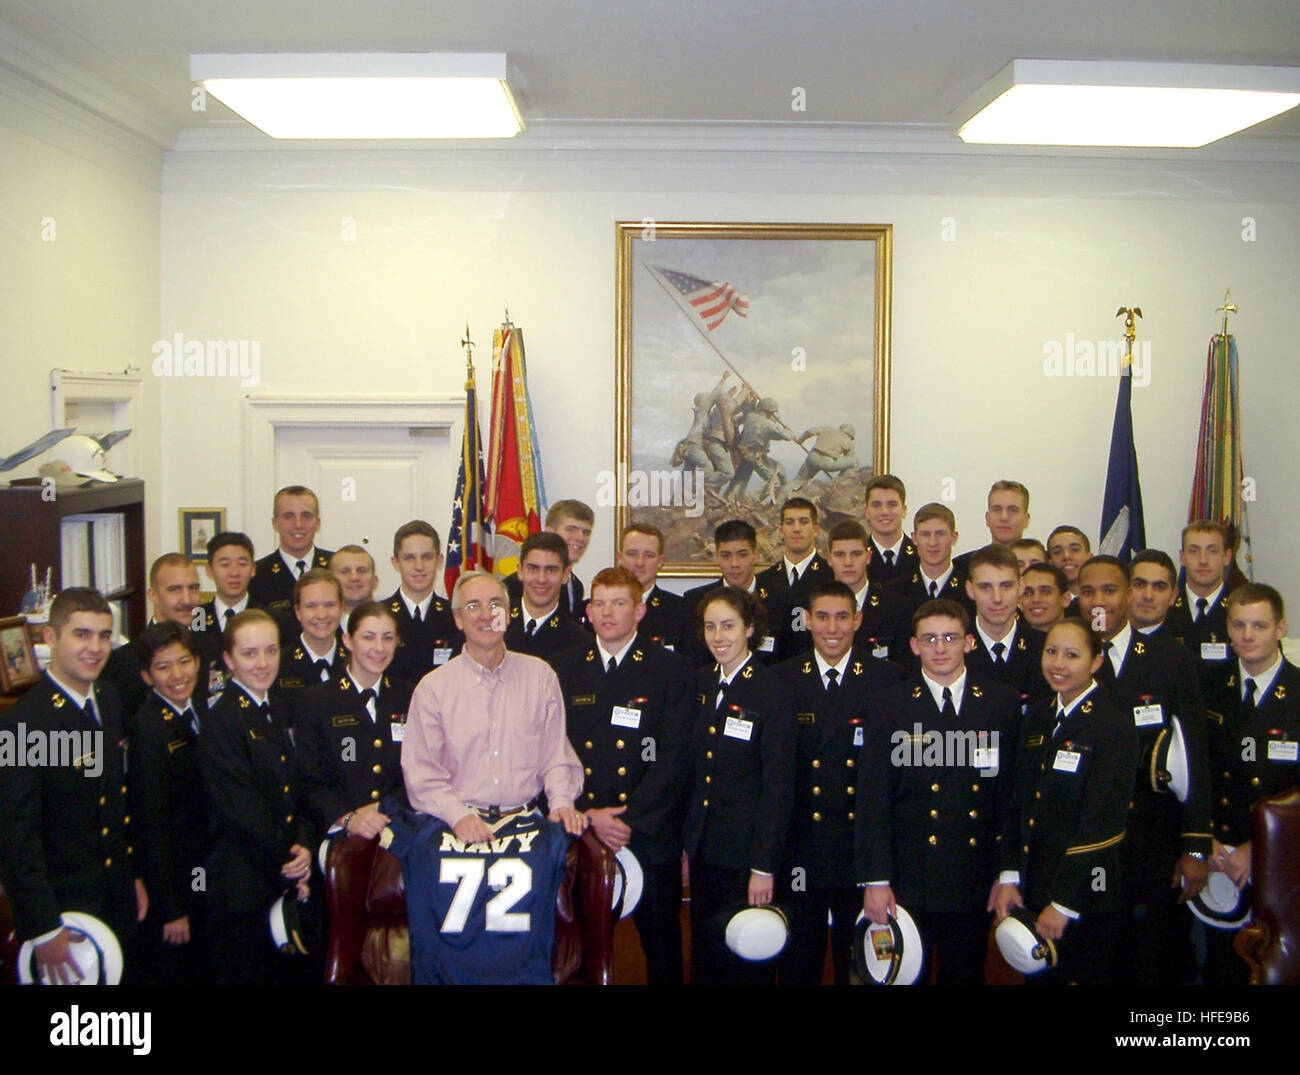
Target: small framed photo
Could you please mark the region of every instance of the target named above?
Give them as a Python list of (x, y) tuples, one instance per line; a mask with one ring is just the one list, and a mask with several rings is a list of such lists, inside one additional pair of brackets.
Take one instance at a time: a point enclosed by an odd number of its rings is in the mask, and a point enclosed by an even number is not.
[(6, 694), (26, 689), (40, 680), (40, 672), (26, 619), (22, 616), (0, 618), (0, 691)]
[(179, 512), (180, 538), (179, 546), (183, 556), (192, 561), (205, 561), (207, 556), (207, 542), (226, 529), (225, 522), (226, 512), (224, 508), (180, 508)]

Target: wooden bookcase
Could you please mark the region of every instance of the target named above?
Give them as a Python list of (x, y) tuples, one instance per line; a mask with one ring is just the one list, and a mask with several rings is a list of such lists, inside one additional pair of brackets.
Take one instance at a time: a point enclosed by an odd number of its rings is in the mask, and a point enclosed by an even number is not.
[(53, 500), (43, 499), (39, 479), (0, 488), (0, 534), (5, 556), (0, 571), (0, 616), (17, 614), (30, 581), (30, 564), (35, 563), (42, 579), (46, 567), (53, 567), (52, 584), (56, 593), (63, 588), (61, 556), (61, 522), (64, 517), (77, 514), (118, 513), (124, 517), (126, 585), (105, 595), (109, 600), (121, 600), (126, 613), (121, 629), (126, 638), (136, 635), (146, 622), (145, 591), (147, 586), (144, 535), (144, 482), (140, 479), (124, 479), (114, 483), (95, 482), (80, 488), (59, 490)]

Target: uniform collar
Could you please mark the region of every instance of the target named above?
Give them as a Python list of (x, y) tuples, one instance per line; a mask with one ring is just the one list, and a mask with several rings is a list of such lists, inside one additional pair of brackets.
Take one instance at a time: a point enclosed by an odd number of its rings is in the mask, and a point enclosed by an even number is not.
[[(967, 673), (964, 668), (961, 674), (952, 684), (948, 685), (955, 709), (960, 713)], [(929, 691), (937, 706), (941, 711), (943, 707), (942, 694), (945, 686), (931, 679), (923, 669), (921, 675), (922, 681)]]
[(84, 710), (87, 700), (94, 700), (97, 713), (99, 710), (99, 704), (95, 693), (93, 683), (89, 694), (80, 694), (57, 679), (48, 668), (45, 673), (55, 686), (80, 708)]
[(1263, 699), (1271, 689), (1280, 672), (1283, 661), (1282, 655), (1278, 652), (1273, 663), (1265, 670), (1257, 675), (1251, 676), (1244, 668), (1238, 658), (1239, 682), (1243, 691), (1246, 678), (1254, 679), (1256, 685), (1256, 692), (1255, 697), (1257, 703)]
[(622, 648), (613, 654), (605, 648), (602, 641), (597, 637), (596, 645), (603, 668), (607, 668), (610, 657), (615, 658), (616, 666), (621, 666), (625, 656), (635, 644), (637, 636), (635, 630), (632, 635)]
[(281, 547), (277, 550), (283, 562), (292, 575), (296, 570), (297, 561), (301, 559), (304, 563), (304, 573), (314, 567), (317, 551), (314, 543), (302, 557), (294, 557)]
[(985, 632), (977, 616), (975, 622), (976, 631), (980, 639), (991, 655), (995, 644), (1001, 642), (1005, 647), (1005, 654), (1009, 657), (1015, 641), (1018, 628), (1018, 617), (1013, 615), (1008, 633), (1002, 639), (994, 639)]
[(432, 588), (427, 596), (417, 603), (406, 593), (404, 589), (399, 587), (399, 597), (410, 615), (414, 618), (415, 612), (418, 607), (422, 620), (426, 618), (434, 597), (434, 592)]

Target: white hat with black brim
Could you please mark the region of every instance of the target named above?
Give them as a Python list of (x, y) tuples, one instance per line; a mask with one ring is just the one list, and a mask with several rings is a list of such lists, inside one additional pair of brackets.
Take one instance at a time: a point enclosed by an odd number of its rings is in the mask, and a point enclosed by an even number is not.
[(1059, 957), (1056, 942), (1041, 936), (1037, 930), (1036, 917), (1022, 907), (1013, 909), (995, 928), (996, 943), (1004, 959), (1015, 970), (1027, 976), (1035, 974), (1056, 965)]
[(268, 914), (268, 920), (271, 937), (277, 951), (288, 956), (306, 955), (308, 951), (304, 939), (296, 891), (288, 890), (273, 903)]
[[(74, 984), (89, 985), (116, 985), (120, 983), (123, 970), (123, 956), (121, 947), (113, 931), (99, 919), (83, 912), (65, 912), (60, 916), (63, 927), (72, 935), (68, 953), (76, 963), (82, 975), (82, 979)], [(22, 944), (18, 957), (18, 976), (20, 984), (54, 984), (42, 973), (38, 974), (34, 957), (34, 941), (28, 940)]]
[(721, 916), (726, 947), (738, 957), (748, 962), (760, 963), (769, 961), (779, 956), (784, 949), (789, 937), (789, 926), (787, 916), (780, 908), (772, 905), (746, 907)]
[(1235, 883), (1226, 873), (1212, 870), (1208, 875), (1206, 883), (1198, 894), (1187, 902), (1192, 913), (1209, 927), (1231, 931), (1242, 926), (1251, 918), (1252, 911), (1249, 885), (1244, 889), (1238, 889)]
[(630, 916), (639, 903), (644, 885), (644, 875), (640, 863), (628, 847), (624, 845), (615, 856), (615, 870), (612, 906), (620, 918)]
[(1186, 803), (1190, 790), (1190, 768), (1186, 743), (1180, 719), (1171, 714), (1168, 727), (1161, 730), (1151, 752), (1150, 769), (1150, 785), (1155, 792), (1170, 792), (1179, 803)]
[(889, 916), (884, 924), (871, 923), (863, 912), (859, 913), (855, 927), (853, 958), (859, 975), (865, 983), (881, 985), (913, 985), (919, 979), (924, 961), (924, 948), (919, 932), (911, 915), (901, 906), (895, 906), (896, 914)]

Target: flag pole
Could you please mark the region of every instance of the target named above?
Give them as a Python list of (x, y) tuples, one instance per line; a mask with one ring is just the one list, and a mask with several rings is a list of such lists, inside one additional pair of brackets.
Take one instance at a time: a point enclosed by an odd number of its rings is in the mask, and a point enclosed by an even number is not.
[[(643, 264), (678, 308), (686, 315), (689, 322), (694, 326), (711, 349), (756, 397), (760, 395), (734, 364), (723, 354), (710, 337), (694, 311), (689, 310), (681, 304), (681, 296), (663, 280), (655, 267), (643, 262)], [(792, 429), (783, 422), (786, 430), (792, 434), (790, 440), (807, 454), (811, 450), (794, 438)]]

